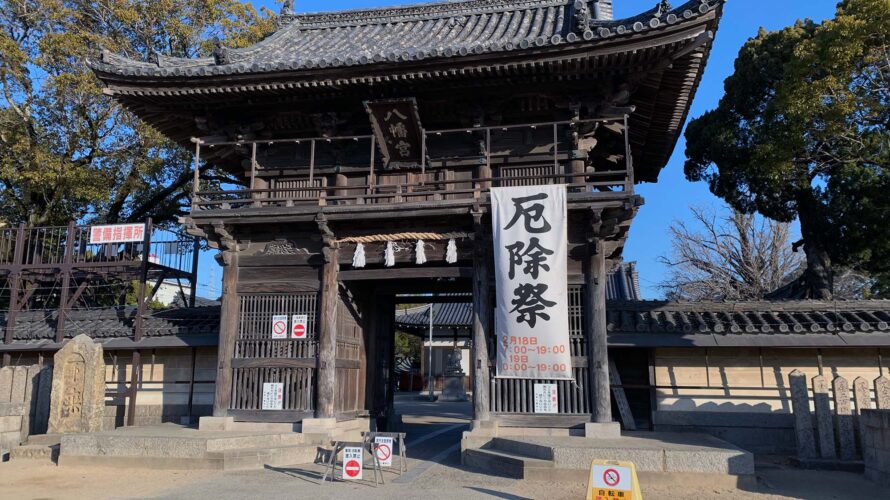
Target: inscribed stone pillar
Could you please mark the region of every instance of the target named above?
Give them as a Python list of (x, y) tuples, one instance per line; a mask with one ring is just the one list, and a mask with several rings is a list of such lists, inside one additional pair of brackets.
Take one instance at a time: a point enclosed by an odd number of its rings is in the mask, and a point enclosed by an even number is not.
[(875, 398), (877, 405), (877, 409), (883, 410), (890, 409), (890, 379), (884, 376), (881, 376), (874, 380), (875, 394)]
[(13, 368), (13, 379), (10, 397), (10, 402), (15, 403), (23, 403), (25, 400), (25, 396), (27, 385), (28, 367), (24, 366), (17, 366)]
[(832, 385), (834, 397), (837, 431), (837, 439), (840, 458), (844, 460), (854, 460), (856, 453), (856, 448), (854, 438), (853, 418), (851, 404), (851, 399), (848, 381), (842, 377), (838, 376), (833, 380)]
[(105, 405), (105, 366), (102, 347), (91, 340), (87, 335), (81, 334), (74, 338), (55, 354), (48, 433), (63, 433), (94, 432), (102, 429)]
[(41, 367), (38, 365), (32, 365), (26, 368), (26, 379), (25, 396), (23, 402), (25, 413), (22, 424), (22, 436), (25, 438), (30, 435), (34, 424), (34, 417), (36, 413), (35, 409), (37, 401), (37, 390), (39, 382), (39, 375)]
[(861, 444), (862, 442), (861, 415), (863, 410), (872, 408), (870, 389), (868, 381), (862, 377), (857, 377), (853, 382), (853, 389), (855, 406), (854, 419), (855, 429), (857, 440), (860, 444), (860, 451), (862, 448)]
[(13, 377), (13, 367), (6, 367), (0, 368), (0, 403), (6, 403), (10, 402), (12, 389)]
[(798, 457), (803, 459), (816, 458), (815, 441), (809, 403), (809, 399), (806, 375), (802, 372), (798, 370), (794, 370), (789, 375), (789, 383), (791, 391), (792, 401), (792, 408), (795, 424), (795, 434), (797, 446)]
[(833, 418), (830, 407), (829, 394), (829, 386), (824, 376), (820, 375), (812, 378), (812, 386), (816, 416), (816, 423), (819, 443), (820, 457), (826, 459), (832, 459), (836, 458), (836, 453), (833, 424)]

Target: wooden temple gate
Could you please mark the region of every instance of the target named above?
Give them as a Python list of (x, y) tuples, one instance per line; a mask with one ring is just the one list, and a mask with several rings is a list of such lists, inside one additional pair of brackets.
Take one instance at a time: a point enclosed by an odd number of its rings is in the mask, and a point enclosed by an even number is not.
[[(244, 51), (218, 46), (211, 57), (199, 60), (162, 57), (145, 63), (107, 53), (91, 64), (110, 95), (170, 138), (196, 150), (191, 212), (183, 221), (188, 230), (220, 250), (224, 272), (215, 415), (254, 421), (300, 421), (309, 418), (356, 418), (385, 415), (391, 405), (393, 296), (398, 293), (473, 292), (473, 404), (476, 420), (496, 419), (511, 424), (565, 427), (588, 421), (611, 422), (605, 314), (606, 271), (621, 259), (630, 224), (643, 200), (633, 192), (636, 182), (654, 182), (672, 152), (704, 66), (722, 10), (722, 0), (689, 0), (673, 8), (665, 2), (637, 17), (615, 20), (609, 0), (473, 0), (362, 11), (303, 15), (284, 11), (277, 28), (282, 33)], [(567, 185), (572, 382), (560, 382), (559, 415), (531, 415), (531, 382), (494, 379), (493, 269), (490, 188), (548, 184)], [(271, 316), (297, 314), (310, 316), (309, 337), (303, 340), (272, 339)], [(262, 410), (262, 384), (272, 381), (285, 385), (282, 410)]]

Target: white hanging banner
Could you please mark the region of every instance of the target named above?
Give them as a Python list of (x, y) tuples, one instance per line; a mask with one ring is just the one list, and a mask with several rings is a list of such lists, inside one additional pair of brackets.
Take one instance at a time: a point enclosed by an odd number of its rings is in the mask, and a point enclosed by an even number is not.
[(573, 379), (569, 346), (568, 298), (567, 289), (567, 219), (566, 190), (564, 185), (496, 188), (491, 189), (493, 235), (497, 301), (495, 324), (497, 336), (497, 378), (545, 379)]

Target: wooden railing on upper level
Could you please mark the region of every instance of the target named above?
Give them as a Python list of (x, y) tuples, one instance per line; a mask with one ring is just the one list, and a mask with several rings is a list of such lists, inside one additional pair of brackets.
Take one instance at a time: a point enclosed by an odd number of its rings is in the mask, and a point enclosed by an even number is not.
[[(345, 205), (384, 205), (451, 200), (473, 202), (482, 199), (490, 188), (542, 184), (565, 184), (571, 193), (610, 192), (634, 193), (633, 171), (627, 132), (627, 119), (621, 120), (586, 120), (465, 129), (423, 131), (423, 163), (414, 169), (388, 170), (375, 168), (375, 138), (371, 136), (207, 143), (196, 138), (195, 179), (192, 206), (193, 213), (210, 210), (234, 210), (252, 208)], [(607, 170), (590, 171), (583, 159), (576, 159), (567, 148), (560, 149), (560, 126), (565, 129), (595, 122), (616, 124), (624, 137), (623, 159)], [(201, 147), (235, 146), (252, 148), (248, 188), (234, 187), (230, 189), (200, 190)], [(352, 165), (344, 169), (350, 171), (351, 177), (319, 168), (315, 143), (330, 143), (335, 141), (368, 141), (370, 145), (369, 162), (364, 165)], [(525, 128), (539, 135), (549, 127), (553, 130), (552, 141), (527, 147), (523, 155), (492, 152), (493, 134)], [(449, 134), (474, 134), (483, 145), (484, 154), (475, 156), (428, 155), (427, 137), (441, 137)], [(281, 143), (301, 144), (308, 149), (308, 167), (265, 167), (257, 158), (257, 148), (271, 146)]]

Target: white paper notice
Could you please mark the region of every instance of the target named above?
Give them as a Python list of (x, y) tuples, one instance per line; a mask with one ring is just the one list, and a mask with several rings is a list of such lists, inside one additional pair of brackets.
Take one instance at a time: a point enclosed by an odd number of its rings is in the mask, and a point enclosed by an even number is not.
[(263, 383), (263, 391), (262, 410), (283, 410), (283, 383)]
[(558, 388), (556, 384), (534, 384), (534, 409), (535, 413), (549, 413), (553, 414), (558, 413)]

